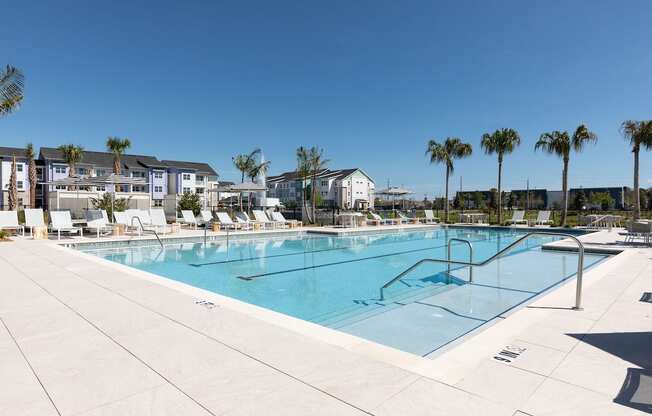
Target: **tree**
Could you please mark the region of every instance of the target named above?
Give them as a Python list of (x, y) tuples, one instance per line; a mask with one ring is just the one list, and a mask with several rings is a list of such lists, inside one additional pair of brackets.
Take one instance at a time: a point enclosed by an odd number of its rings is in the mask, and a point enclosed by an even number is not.
[(325, 169), (329, 161), (323, 157), (324, 150), (313, 146), (308, 152), (308, 158), (311, 180), (311, 201), (313, 221), (316, 221), (317, 193), (317, 177), (320, 172)]
[(127, 198), (121, 198), (113, 199), (113, 195), (107, 192), (105, 192), (102, 196), (98, 198), (90, 197), (91, 203), (95, 209), (105, 210), (109, 219), (112, 219), (114, 211), (117, 212), (122, 212), (128, 209), (131, 197)]
[(574, 203), (573, 203), (575, 210), (579, 211), (584, 210), (587, 201), (587, 197), (582, 189), (579, 189), (575, 194), (574, 199)]
[[(256, 158), (254, 156), (250, 164), (250, 168), (247, 174), (252, 182), (254, 182), (255, 178), (261, 175), (266, 174), (268, 170), (271, 163), (270, 161), (264, 161), (256, 162)], [(248, 200), (248, 208), (250, 209), (251, 205), (252, 195), (250, 192)], [(260, 148), (255, 150), (260, 154)]]
[(480, 209), (484, 208), (484, 199), (482, 193), (478, 191), (475, 191), (472, 196), (473, 200), (474, 206), (476, 209)]
[(639, 180), (639, 156), (641, 148), (648, 150), (652, 149), (652, 120), (642, 121), (627, 120), (622, 123), (621, 128), (621, 132), (625, 139), (629, 140), (634, 158), (634, 193), (635, 203), (634, 219), (640, 218), (641, 212), (641, 206)]
[(201, 202), (199, 194), (192, 192), (184, 192), (180, 198), (178, 204), (178, 213), (180, 214), (182, 210), (191, 210), (195, 216), (199, 215), (201, 208)]
[(16, 210), (18, 207), (17, 176), (16, 178), (16, 159), (17, 158), (13, 157), (11, 167), (8, 190), (8, 200), (9, 210), (12, 211)]
[(35, 208), (36, 204), (36, 192), (37, 178), (35, 160), (35, 154), (34, 147), (32, 143), (28, 143), (26, 147), (26, 157), (28, 161), (28, 176), (29, 186), (30, 208)]
[(607, 210), (613, 207), (615, 202), (611, 195), (607, 192), (592, 192), (588, 197), (588, 201), (592, 204), (600, 207), (601, 210)]
[(0, 71), (0, 118), (7, 115), (18, 109), (23, 99), (24, 76), (21, 70), (11, 66), (7, 65), (4, 71)]
[(587, 143), (597, 141), (597, 136), (592, 132), (582, 123), (575, 131), (572, 136), (566, 131), (555, 131), (548, 133), (543, 133), (535, 145), (535, 151), (540, 149), (549, 154), (555, 155), (562, 158), (563, 162), (562, 183), (562, 210), (561, 227), (566, 225), (568, 205), (568, 169), (571, 149), (580, 153)]
[(518, 199), (515, 193), (514, 192), (510, 192), (509, 194), (508, 201), (508, 208), (511, 209), (517, 204), (518, 200)]
[(68, 165), (69, 169), (68, 176), (71, 177), (77, 176), (75, 174), (75, 169), (76, 165), (82, 161), (83, 157), (83, 147), (71, 144), (58, 146), (58, 150), (62, 153), (62, 157)]
[[(241, 183), (244, 183), (245, 176), (250, 176), (251, 172), (256, 168), (256, 158), (261, 152), (261, 148), (257, 148), (248, 154), (238, 154), (232, 158), (234, 165), (241, 173)], [(240, 194), (239, 200), (240, 210), (242, 211), (243, 208), (242, 203), (242, 194)], [(250, 197), (248, 203), (250, 203)]]
[[(520, 145), (520, 137), (516, 130), (508, 128), (504, 128), (495, 131), (493, 134), (485, 133), (482, 137), (481, 142), (481, 146), (484, 150), (486, 154), (497, 154), (498, 158), (498, 195), (502, 195), (502, 189), (501, 185), (503, 161), (504, 155), (512, 153), (515, 148)], [(502, 222), (502, 198), (498, 198), (497, 211), (497, 220), (500, 225)]]
[(107, 138), (106, 145), (107, 150), (114, 155), (114, 172), (117, 176), (121, 174), (121, 158), (124, 153), (127, 149), (131, 147), (131, 141), (127, 138), (122, 139), (118, 137), (111, 137), (111, 136)]
[(308, 179), (310, 174), (309, 157), (309, 153), (307, 149), (302, 146), (296, 149), (297, 165), (297, 179), (301, 181), (302, 205), (302, 212), (305, 212), (308, 218), (308, 222), (312, 223), (313, 221), (310, 214), (307, 209), (307, 185), (306, 183)]
[(469, 157), (472, 153), (472, 144), (464, 143), (458, 138), (452, 137), (448, 137), (443, 144), (431, 139), (428, 143), (425, 154), (430, 156), (430, 164), (444, 164), (446, 168), (445, 181), (445, 206), (444, 206), (446, 221), (449, 221), (449, 178), (454, 170), (454, 160)]

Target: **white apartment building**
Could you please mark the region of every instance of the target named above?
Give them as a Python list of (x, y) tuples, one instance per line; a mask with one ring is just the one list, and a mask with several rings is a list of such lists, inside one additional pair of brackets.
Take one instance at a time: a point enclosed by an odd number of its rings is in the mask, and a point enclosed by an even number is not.
[[(372, 178), (359, 168), (336, 170), (324, 169), (318, 173), (316, 187), (323, 204), (327, 206), (333, 206), (344, 209), (364, 209), (373, 208), (375, 184)], [(293, 203), (300, 204), (302, 200), (303, 185), (311, 185), (311, 178), (304, 179), (298, 177), (296, 172), (286, 172), (280, 175), (267, 177), (268, 197), (277, 198), (284, 204)]]

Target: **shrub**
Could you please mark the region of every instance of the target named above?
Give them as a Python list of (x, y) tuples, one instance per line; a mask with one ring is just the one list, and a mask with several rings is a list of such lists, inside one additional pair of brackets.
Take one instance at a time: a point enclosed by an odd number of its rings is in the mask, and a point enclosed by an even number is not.
[(199, 215), (201, 209), (201, 205), (200, 198), (199, 194), (190, 192), (186, 192), (180, 197), (178, 204), (178, 213), (180, 214), (182, 210), (192, 210), (194, 216)]
[(97, 209), (106, 210), (109, 219), (113, 218), (113, 208), (117, 212), (121, 212), (126, 210), (128, 208), (131, 197), (127, 198), (120, 198), (113, 200), (113, 196), (109, 193), (105, 193), (99, 198), (90, 198), (94, 208)]
[(0, 240), (7, 240), (9, 238), (10, 234), (8, 231), (0, 229)]

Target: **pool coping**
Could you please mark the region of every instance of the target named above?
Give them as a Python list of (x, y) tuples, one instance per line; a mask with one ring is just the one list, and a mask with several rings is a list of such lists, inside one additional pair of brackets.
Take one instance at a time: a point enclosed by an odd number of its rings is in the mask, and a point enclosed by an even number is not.
[[(152, 273), (141, 270), (74, 249), (67, 244), (54, 244), (56, 248), (125, 273), (135, 277), (173, 289), (199, 300), (209, 301), (220, 307), (224, 307), (237, 312), (242, 313), (268, 323), (355, 353), (366, 356), (431, 379), (441, 381), (433, 364), (442, 357), (467, 341), (506, 320), (497, 318), (480, 326), (433, 353), (423, 356), (401, 350), (360, 337), (265, 308)], [(560, 282), (543, 292), (506, 312), (506, 317), (515, 314), (536, 302), (562, 290), (575, 282), (574, 275)], [(586, 270), (585, 280), (592, 280), (591, 275), (597, 274), (608, 268), (619, 256), (615, 255)], [(272, 233), (259, 236), (270, 237)]]

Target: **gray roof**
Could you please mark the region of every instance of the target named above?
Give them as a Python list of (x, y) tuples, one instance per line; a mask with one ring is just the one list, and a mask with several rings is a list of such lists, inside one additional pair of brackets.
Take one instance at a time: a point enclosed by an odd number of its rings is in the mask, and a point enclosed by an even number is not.
[[(154, 156), (138, 155), (125, 154), (121, 156), (121, 162), (125, 169), (144, 168), (165, 168), (166, 166)], [(109, 152), (84, 151), (82, 160), (80, 165), (91, 165), (100, 167), (113, 168), (114, 154)], [(64, 160), (60, 151), (56, 148), (41, 147), (40, 152), (40, 157), (46, 160), (63, 162)]]
[(23, 148), (22, 148), (0, 147), (0, 158), (5, 158), (19, 157), (24, 158), (26, 150), (27, 149)]
[[(329, 179), (342, 180), (346, 178), (357, 171), (361, 172), (366, 176), (373, 182), (373, 181), (365, 172), (358, 168), (353, 168), (351, 169), (344, 169), (336, 170), (324, 169), (319, 172), (317, 176), (318, 179)], [(279, 175), (267, 177), (267, 183), (273, 183), (298, 180), (299, 178), (296, 171), (292, 171), (290, 172), (286, 172)]]
[(165, 166), (170, 167), (177, 168), (175, 169), (192, 170), (196, 172), (196, 173), (215, 176), (218, 176), (217, 172), (209, 165), (206, 163), (193, 162), (181, 161), (163, 160), (162, 162)]

